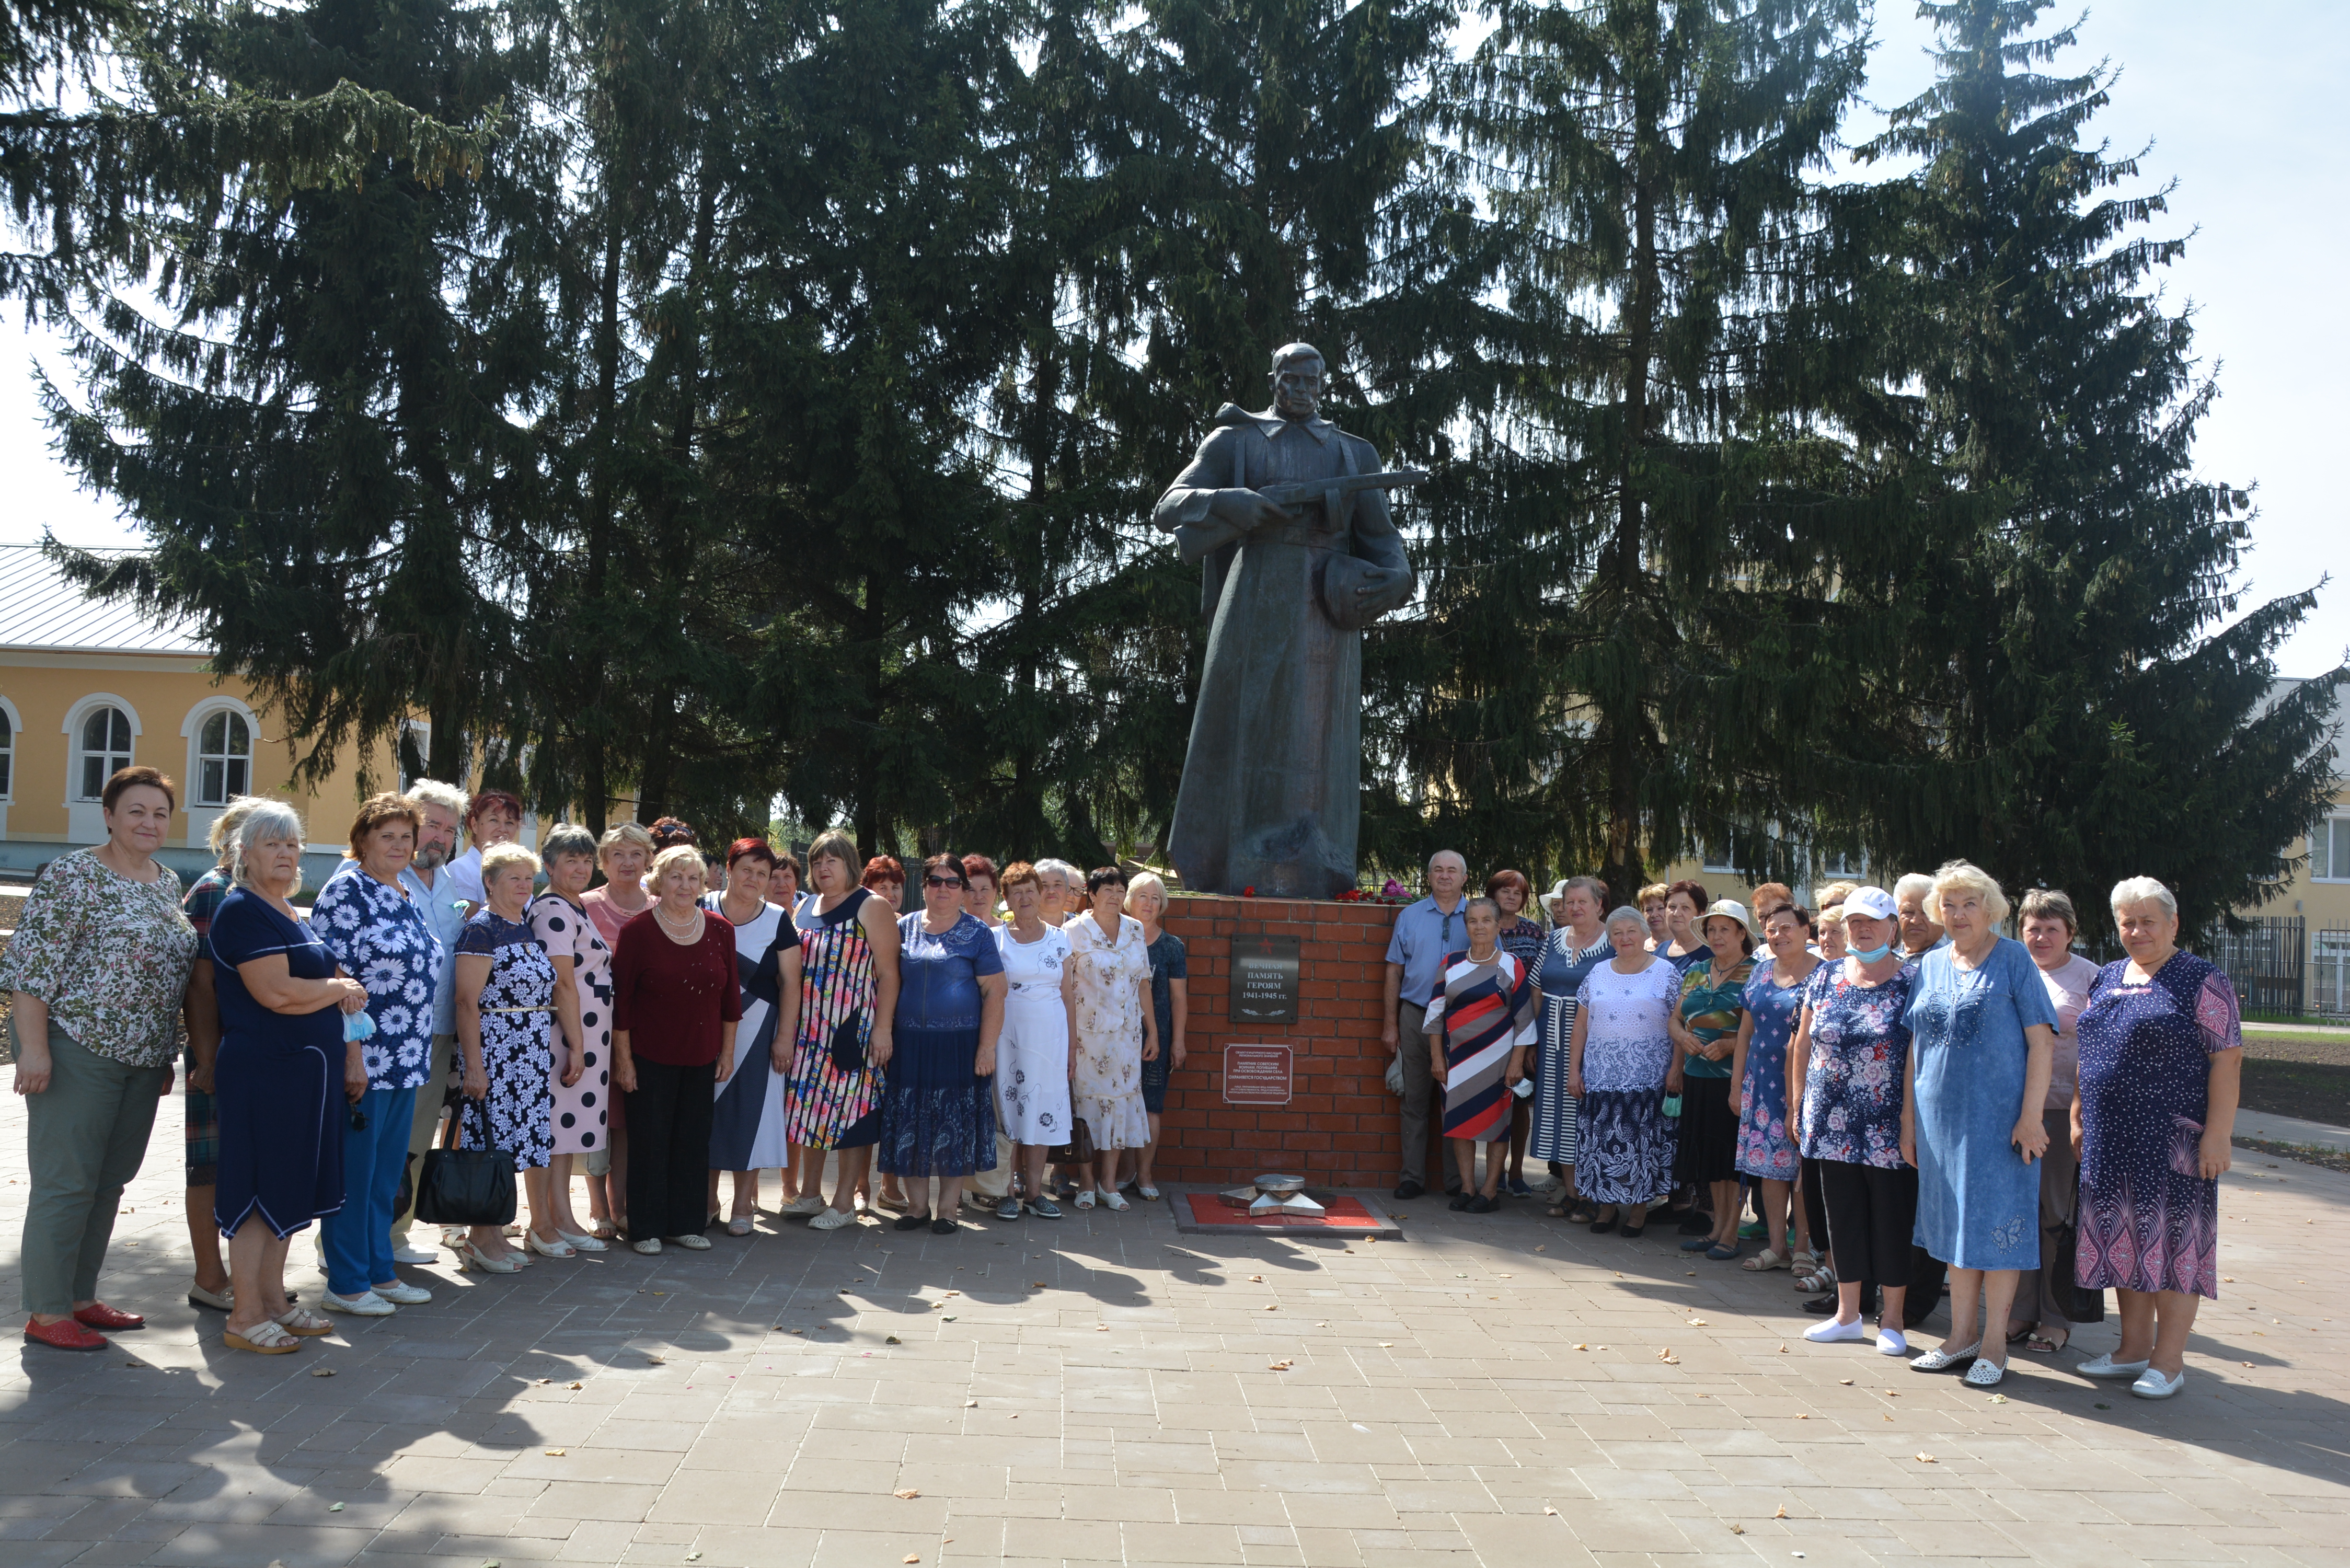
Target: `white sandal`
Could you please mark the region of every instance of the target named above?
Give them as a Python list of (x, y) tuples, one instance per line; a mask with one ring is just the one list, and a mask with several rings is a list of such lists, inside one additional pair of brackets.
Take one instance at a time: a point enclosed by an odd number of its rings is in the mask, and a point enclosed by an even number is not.
[(224, 1331), (224, 1342), (229, 1347), (262, 1355), (285, 1355), (299, 1350), (300, 1340), (274, 1320), (264, 1319), (252, 1328), (242, 1333), (232, 1330)]
[(1113, 1211), (1126, 1211), (1131, 1209), (1131, 1204), (1119, 1193), (1114, 1190), (1102, 1190), (1099, 1194), (1101, 1202)]
[(1092, 1210), (1096, 1205), (1096, 1189), (1087, 1189), (1077, 1193), (1075, 1199), (1076, 1206), (1082, 1210)]
[(551, 1242), (542, 1241), (534, 1231), (526, 1232), (526, 1243), (530, 1251), (549, 1258), (565, 1259), (576, 1256), (576, 1249), (558, 1233), (556, 1240)]
[(1793, 1260), (1766, 1247), (1762, 1252), (1742, 1262), (1742, 1268), (1748, 1272), (1766, 1272), (1789, 1267)]
[(1142, 1184), (1137, 1187), (1138, 1195), (1149, 1201), (1159, 1201), (1162, 1196), (1159, 1189), (1150, 1184)]

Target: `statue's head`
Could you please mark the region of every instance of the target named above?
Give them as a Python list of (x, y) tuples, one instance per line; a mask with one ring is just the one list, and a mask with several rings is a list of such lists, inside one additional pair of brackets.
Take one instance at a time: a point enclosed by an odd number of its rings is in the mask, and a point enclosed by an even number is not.
[(1326, 383), (1326, 365), (1320, 351), (1309, 344), (1295, 341), (1275, 350), (1269, 378), (1274, 410), (1285, 418), (1301, 421), (1315, 417)]

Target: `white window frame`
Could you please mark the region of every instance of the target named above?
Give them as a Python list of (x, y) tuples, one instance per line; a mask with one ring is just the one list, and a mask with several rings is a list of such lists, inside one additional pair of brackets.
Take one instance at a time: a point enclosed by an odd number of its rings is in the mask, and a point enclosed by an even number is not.
[[(0, 753), (7, 757), (5, 786), (0, 788), (0, 808), (14, 803), (14, 784), (17, 782), (18, 743), (25, 732), (20, 714), (12, 701), (5, 696), (0, 696), (0, 716), (5, 716), (8, 728), (8, 737), (5, 744), (0, 744)], [(0, 827), (0, 834), (5, 834), (5, 827)]]
[(1813, 859), (1812, 876), (1814, 880), (1824, 884), (1841, 880), (1866, 881), (1867, 871), (1867, 857), (1864, 852), (1836, 852), (1836, 858), (1832, 861), (1830, 852), (1815, 851)]
[[(227, 795), (254, 793), (261, 743), (261, 729), (256, 716), (247, 704), (233, 696), (213, 695), (190, 710), (180, 730), (188, 748), (185, 776), (189, 810), (214, 812), (225, 806)], [(203, 773), (203, 731), (213, 717), (224, 713), (241, 720), (246, 727), (248, 741), (246, 784), (243, 791), (227, 790), (222, 802), (206, 802), (201, 798)]]
[(84, 756), (80, 731), (90, 712), (102, 705), (116, 708), (129, 720), (132, 745), (128, 765), (136, 765), (144, 728), (137, 707), (120, 695), (107, 691), (97, 691), (85, 694), (68, 709), (60, 727), (65, 739), (67, 774), (62, 803), (67, 811), (68, 841), (80, 844), (97, 844), (106, 839), (102, 800), (83, 797), (78, 794)]
[[(2350, 883), (2350, 814), (2333, 811), (2312, 827), (2309, 844), (2311, 873), (2308, 878), (2312, 883), (2327, 884)], [(2326, 874), (2315, 874), (2317, 839), (2321, 833), (2328, 837)]]

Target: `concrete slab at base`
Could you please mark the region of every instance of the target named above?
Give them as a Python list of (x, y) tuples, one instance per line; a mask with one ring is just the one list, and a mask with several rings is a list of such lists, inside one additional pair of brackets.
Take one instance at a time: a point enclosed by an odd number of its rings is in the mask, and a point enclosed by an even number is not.
[(1401, 1226), (1372, 1198), (1325, 1192), (1315, 1195), (1325, 1209), (1320, 1214), (1303, 1214), (1284, 1210), (1259, 1214), (1228, 1204), (1220, 1190), (1205, 1189), (1173, 1192), (1172, 1211), (1180, 1233), (1198, 1235), (1272, 1234), (1294, 1237), (1314, 1235), (1402, 1241)]

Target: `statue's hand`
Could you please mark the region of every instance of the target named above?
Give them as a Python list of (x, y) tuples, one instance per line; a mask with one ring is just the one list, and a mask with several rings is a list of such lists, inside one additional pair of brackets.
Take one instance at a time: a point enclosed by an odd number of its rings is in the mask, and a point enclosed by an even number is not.
[(1284, 524), (1296, 521), (1300, 514), (1253, 490), (1228, 489), (1218, 491), (1211, 510), (1224, 522), (1245, 534), (1271, 524)]
[(1399, 607), (1410, 597), (1413, 577), (1408, 570), (1383, 569), (1354, 589), (1357, 602), (1366, 617), (1374, 617)]

